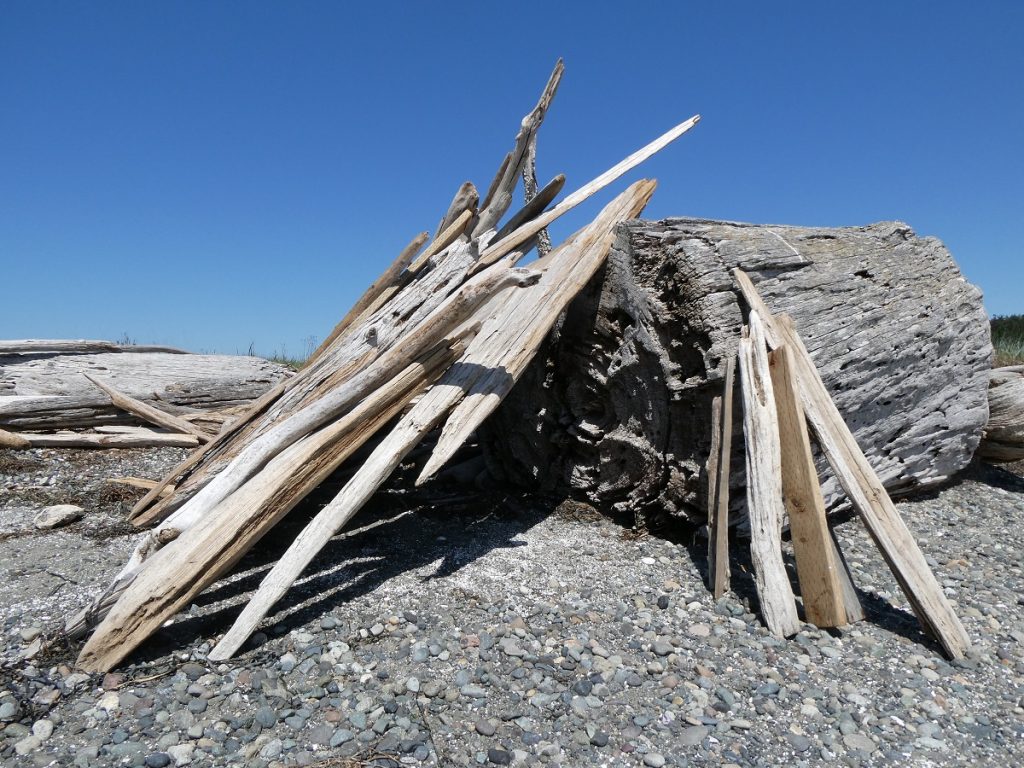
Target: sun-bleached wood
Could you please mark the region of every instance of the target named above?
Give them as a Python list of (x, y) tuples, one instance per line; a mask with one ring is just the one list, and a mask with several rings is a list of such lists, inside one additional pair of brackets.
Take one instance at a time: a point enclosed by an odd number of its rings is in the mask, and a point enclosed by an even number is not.
[[(155, 488), (159, 483), (159, 481), (150, 479), (132, 476), (124, 476), (122, 477), (107, 478), (106, 482), (112, 484), (128, 486), (149, 491)], [(173, 492), (173, 488), (163, 487), (160, 492), (167, 494)]]
[(443, 232), (465, 211), (470, 211), (475, 215), (480, 197), (475, 186), (471, 181), (466, 181), (459, 188), (436, 230), (438, 232)]
[(828, 461), (854, 508), (858, 512), (922, 624), (954, 659), (963, 657), (971, 647), (970, 639), (926, 561), (924, 555), (838, 411), (790, 318), (786, 315), (772, 316), (749, 277), (742, 270), (734, 269), (734, 277), (748, 305), (764, 318), (774, 344), (785, 344), (792, 350), (795, 376), (805, 415)]
[(783, 344), (769, 354), (769, 364), (778, 417), (781, 455), (782, 494), (790, 525), (801, 595), (807, 621), (819, 627), (838, 627), (849, 623), (840, 575), (843, 566), (833, 550), (833, 541), (828, 528), (824, 503), (815, 468), (805, 421), (793, 378), (788, 348)]
[(613, 182), (663, 149), (695, 126), (700, 121), (700, 116), (696, 115), (671, 129), (571, 194), (553, 208), (540, 215), (501, 240), (491, 245), (482, 253), (472, 271), (478, 271), (495, 262), (545, 229), (553, 222)]
[(431, 258), (441, 252), (465, 232), (474, 215), (474, 211), (468, 209), (462, 211), (436, 238), (408, 267), (408, 271), (413, 274), (421, 270)]
[(181, 433), (195, 435), (201, 444), (210, 441), (210, 435), (206, 432), (188, 421), (163, 411), (118, 391), (88, 374), (82, 375), (108, 396), (114, 405), (153, 425)]
[(31, 447), (31, 443), (24, 437), (17, 434), (0, 429), (0, 447), (18, 449), (25, 449)]
[(1008, 462), (1024, 460), (1024, 366), (1009, 366), (991, 370), (988, 394), (989, 410), (989, 418), (978, 451), (980, 457), (995, 463)]
[(200, 444), (198, 438), (193, 434), (165, 433), (141, 430), (131, 434), (102, 434), (79, 432), (33, 433), (29, 432), (18, 433), (28, 444), (24, 447), (37, 448), (91, 448), (100, 449), (154, 447), (172, 447), (195, 448)]
[(736, 356), (731, 356), (726, 365), (721, 411), (721, 434), (719, 442), (719, 456), (716, 466), (715, 496), (713, 510), (714, 528), (709, 534), (709, 547), (713, 542), (714, 550), (714, 561), (710, 571), (712, 575), (712, 591), (715, 598), (719, 598), (729, 590), (731, 573), (728, 544), (729, 540), (729, 511), (733, 424)]
[(471, 381), (465, 398), (460, 402), (446, 422), (433, 451), (416, 482), (422, 484), (442, 467), (501, 402), (521, 376), (565, 308), (594, 275), (606, 259), (618, 223), (634, 218), (641, 212), (656, 188), (656, 182), (642, 179), (632, 185), (604, 208), (595, 220), (548, 255), (531, 266), (542, 273), (540, 281), (534, 286), (507, 296), (485, 322), (468, 353), (474, 357), (479, 375)]
[(708, 588), (714, 591), (717, 558), (716, 539), (716, 526), (718, 464), (721, 458), (722, 406), (722, 396), (715, 396), (712, 401), (711, 414), (711, 442), (709, 454), (705, 467), (708, 487), (707, 494), (707, 520), (708, 542), (707, 560), (708, 564)]
[[(607, 206), (595, 222), (535, 266), (543, 273), (538, 284), (514, 292), (503, 302), (494, 302), (498, 310), (482, 323), (480, 332), (475, 336), (462, 360), (428, 391), (375, 450), (340, 493), (303, 532), (268, 575), (233, 626), (212, 652), (210, 659), (223, 659), (233, 655), (270, 609), (276, 603), (326, 542), (353, 516), (421, 438), (479, 383), (479, 372), (500, 369), (509, 380), (524, 367), (555, 319), (605, 258), (616, 223), (639, 212), (655, 188), (652, 182), (638, 182)], [(469, 419), (482, 418), (484, 402), (468, 411)], [(516, 343), (508, 338), (509, 329), (522, 339)], [(511, 308), (526, 308), (519, 318)]]
[(140, 353), (157, 352), (171, 354), (189, 354), (185, 351), (177, 348), (154, 345), (121, 344), (104, 340), (63, 340), (41, 339), (27, 339), (23, 340), (0, 340), (0, 357), (10, 355), (48, 355), (71, 354), (92, 354), (102, 352), (127, 352)]
[(750, 312), (748, 332), (739, 342), (739, 359), (747, 476), (747, 503), (751, 542), (750, 547), (756, 586), (762, 615), (770, 632), (780, 638), (798, 633), (800, 626), (794, 598), (781, 553), (781, 530), (784, 511), (783, 507), (778, 424), (763, 327), (756, 312)]
[(464, 351), (463, 343), (457, 341), (433, 351), (424, 361), (414, 363), (396, 375), (388, 386), (377, 390), (346, 416), (288, 448), (268, 463), (267, 468), (231, 495), (219, 509), (154, 552), (146, 567), (118, 589), (111, 589), (91, 606), (91, 611), (71, 618), (64, 631), (73, 638), (102, 616), (106, 616), (81, 652), (78, 665), (89, 670), (107, 670), (120, 661), (156, 629), (214, 581), (224, 574), (306, 494), (421, 393), (426, 383)]

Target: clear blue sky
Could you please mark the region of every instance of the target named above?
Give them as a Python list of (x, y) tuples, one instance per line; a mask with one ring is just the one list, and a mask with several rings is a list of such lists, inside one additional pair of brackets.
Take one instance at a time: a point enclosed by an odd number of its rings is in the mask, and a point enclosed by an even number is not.
[[(564, 170), (573, 189), (683, 118), (699, 112), (705, 117), (696, 129), (629, 177), (654, 176), (661, 182), (646, 216), (688, 215), (772, 223), (845, 226), (896, 218), (947, 243), (968, 278), (982, 287), (991, 313), (1024, 312), (1024, 4), (1012, 2), (701, 3), (511, 3), (7, 2), (0, 5), (0, 338), (55, 337), (131, 338), (207, 351), (301, 352), (306, 336), (322, 337), (415, 232), (433, 228), (462, 180), (485, 187), (558, 56), (565, 57), (567, 75), (539, 138), (539, 174), (546, 178)], [(607, 199), (611, 191), (559, 231), (580, 225)]]

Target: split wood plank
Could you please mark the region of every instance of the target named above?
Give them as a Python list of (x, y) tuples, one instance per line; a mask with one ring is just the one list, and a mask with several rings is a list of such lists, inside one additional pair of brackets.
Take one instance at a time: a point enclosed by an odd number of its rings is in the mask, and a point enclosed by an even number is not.
[(200, 443), (210, 442), (211, 436), (205, 431), (185, 420), (156, 408), (142, 401), (120, 392), (90, 375), (83, 373), (84, 377), (107, 395), (115, 406), (124, 410), (151, 424), (177, 432), (194, 435)]
[(932, 634), (951, 658), (962, 658), (971, 647), (970, 639), (926, 561), (923, 553), (843, 419), (827, 390), (813, 361), (790, 319), (786, 315), (773, 316), (747, 274), (735, 268), (733, 274), (748, 305), (765, 319), (769, 342), (776, 347), (785, 342), (793, 352), (794, 369), (804, 412), (828, 461), (853, 506), (858, 512), (926, 631)]
[(537, 285), (515, 294), (510, 293), (501, 304), (496, 302), (494, 312), (484, 323), (468, 354), (473, 355), (477, 373), (464, 399), (457, 405), (445, 424), (432, 453), (416, 481), (419, 486), (442, 468), (507, 395), (522, 375), (565, 308), (590, 280), (607, 258), (618, 223), (637, 217), (657, 187), (653, 180), (640, 180), (632, 185), (606, 206), (590, 225), (573, 235), (546, 257), (531, 264), (543, 274)]
[(156, 547), (163, 537), (178, 535), (153, 553), (146, 566), (119, 590), (114, 585), (85, 612), (70, 620), (64, 631), (72, 638), (106, 612), (106, 616), (82, 650), (77, 665), (88, 670), (107, 670), (120, 661), (161, 625), (228, 570), (300, 500), (311, 487), (315, 487), (422, 392), (426, 384), (463, 352), (462, 341), (453, 341), (398, 373), (389, 385), (375, 391), (346, 416), (293, 445), (275, 457), (260, 474), (248, 481), (219, 507), (219, 514), (207, 516), (185, 531), (152, 531), (150, 545)]
[(783, 500), (788, 513), (800, 589), (807, 621), (819, 627), (838, 627), (849, 623), (840, 576), (842, 566), (833, 550), (834, 545), (827, 524), (824, 502), (813, 461), (809, 438), (792, 371), (788, 348), (784, 344), (769, 354), (769, 365), (777, 410), (781, 452), (781, 471)]
[(666, 132), (571, 194), (556, 206), (542, 214), (501, 240), (490, 245), (481, 255), (471, 272), (476, 272), (495, 262), (545, 229), (553, 222), (664, 148), (694, 127), (700, 121), (700, 115), (695, 115)]
[[(524, 370), (559, 315), (606, 258), (617, 223), (641, 210), (655, 188), (654, 182), (638, 181), (609, 204), (588, 228), (552, 254), (538, 283), (514, 292), (499, 306), (511, 310), (522, 310), (524, 326), (511, 321), (514, 311), (485, 320), (459, 364), (451, 368), (394, 427), (335, 498), (308, 525), (265, 578), (236, 621), (210, 654), (210, 660), (230, 659), (327, 542), (358, 512), (375, 490), (381, 486), (411, 449), (464, 398), (484, 370), (494, 370), (498, 361), (505, 380), (514, 379), (515, 373)], [(517, 344), (508, 342), (508, 333), (521, 337)], [(471, 416), (479, 416), (482, 412), (479, 402)]]
[[(113, 484), (128, 486), (149, 491), (156, 487), (160, 481), (132, 476), (108, 478), (106, 482)], [(167, 495), (173, 492), (173, 486), (162, 488), (160, 492)]]
[(436, 230), (438, 232), (444, 232), (466, 209), (476, 214), (479, 197), (476, 187), (472, 182), (466, 181), (459, 188)]
[(408, 272), (414, 274), (422, 269), (429, 259), (441, 252), (463, 234), (470, 223), (474, 215), (472, 210), (467, 209), (462, 211), (447, 228), (438, 235), (431, 245), (426, 248), (408, 267)]
[(717, 500), (718, 465), (720, 458), (720, 448), (722, 425), (722, 396), (718, 395), (713, 398), (711, 413), (711, 442), (706, 465), (706, 473), (708, 486), (707, 493), (707, 514), (708, 548), (707, 556), (708, 568), (708, 588), (713, 591), (715, 583), (717, 555), (716, 544), (716, 522)]
[(747, 502), (751, 541), (750, 545), (756, 586), (762, 614), (769, 631), (777, 637), (786, 637), (798, 633), (800, 626), (795, 600), (782, 557), (781, 534), (783, 511), (779, 436), (778, 423), (763, 327), (757, 312), (751, 311), (749, 319), (749, 333), (740, 339), (739, 347), (747, 477)]
[(716, 599), (725, 594), (730, 588), (729, 531), (729, 506), (734, 402), (736, 356), (732, 355), (726, 362), (724, 389), (722, 403), (722, 429), (720, 443), (720, 456), (717, 466), (718, 475), (716, 485), (714, 542), (715, 550), (715, 563), (713, 573), (713, 594)]

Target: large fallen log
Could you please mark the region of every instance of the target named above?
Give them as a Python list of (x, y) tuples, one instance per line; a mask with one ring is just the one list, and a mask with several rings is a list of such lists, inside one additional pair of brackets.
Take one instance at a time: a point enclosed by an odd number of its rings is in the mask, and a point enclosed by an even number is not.
[(233, 407), (253, 401), (276, 384), (293, 376), (288, 368), (257, 357), (189, 354), (169, 351), (139, 351), (131, 346), (128, 351), (112, 351), (103, 347), (110, 342), (32, 342), (4, 342), (9, 353), (0, 354), (0, 427), (11, 431), (80, 428), (109, 424), (138, 423), (138, 419), (113, 403), (109, 397), (86, 378), (86, 374), (95, 376), (120, 393), (149, 404), (158, 402), (160, 409), (180, 413), (198, 409), (220, 409)]
[[(792, 315), (833, 398), (889, 493), (898, 493), (940, 482), (968, 464), (988, 418), (987, 390), (992, 348), (979, 290), (965, 281), (945, 247), (935, 238), (919, 238), (905, 225), (893, 222), (841, 229), (754, 225), (689, 219), (624, 224), (605, 269), (572, 304), (559, 331), (481, 433), (490, 469), (498, 477), (537, 487), (577, 494), (600, 508), (646, 517), (669, 513), (706, 521), (706, 461), (710, 450), (712, 398), (721, 393), (727, 359), (735, 355), (742, 322), (741, 307), (730, 270), (738, 266), (750, 273), (771, 311)], [(732, 463), (733, 513), (743, 504), (743, 459), (737, 452)], [(833, 477), (823, 483), (825, 501), (831, 508), (845, 498)]]
[(998, 463), (1024, 460), (1024, 365), (992, 369), (990, 376), (989, 400), (990, 416), (984, 435), (978, 450), (978, 455), (989, 461)]

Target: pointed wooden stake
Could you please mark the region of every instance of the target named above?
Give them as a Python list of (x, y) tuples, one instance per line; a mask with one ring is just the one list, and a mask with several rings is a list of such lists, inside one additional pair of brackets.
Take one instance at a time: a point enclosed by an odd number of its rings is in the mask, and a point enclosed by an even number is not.
[(713, 528), (709, 534), (709, 546), (714, 548), (713, 564), (711, 568), (712, 592), (716, 599), (725, 594), (730, 588), (729, 533), (729, 510), (733, 417), (733, 400), (736, 360), (734, 356), (727, 360), (721, 410), (720, 456), (716, 464), (717, 477), (715, 484), (715, 492), (713, 520)]

